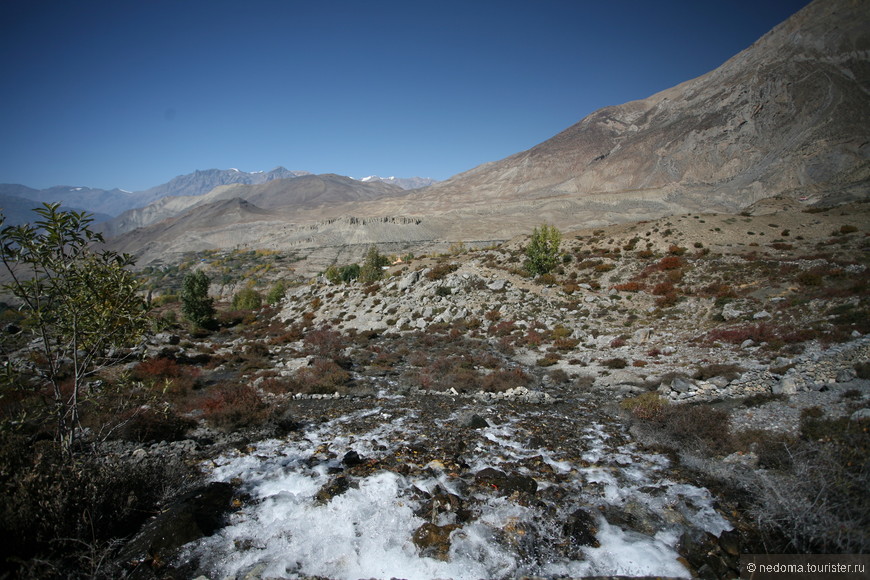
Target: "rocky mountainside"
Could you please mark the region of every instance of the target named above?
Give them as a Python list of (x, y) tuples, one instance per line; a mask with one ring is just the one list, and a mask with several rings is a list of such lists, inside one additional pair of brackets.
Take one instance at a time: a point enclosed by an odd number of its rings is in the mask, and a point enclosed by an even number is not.
[(624, 198), (677, 198), (684, 204), (712, 210), (736, 210), (764, 197), (795, 191), (822, 198), (850, 192), (864, 194), (870, 175), (870, 98), (870, 17), (863, 2), (850, 0), (820, 0), (813, 3), (712, 72), (642, 100), (601, 109), (544, 143), (495, 163), (486, 164), (430, 188), (420, 200), (488, 204), (493, 202), (526, 201), (555, 196), (575, 198), (598, 194)]
[[(258, 240), (293, 240), (283, 247), (317, 246), (318, 240), (302, 235), (302, 230), (352, 216), (357, 220), (345, 232), (346, 238), (381, 243), (396, 241), (368, 228), (380, 219), (420, 221), (407, 242), (506, 240), (544, 222), (571, 229), (650, 219), (692, 211), (734, 212), (761, 199), (785, 193), (808, 204), (828, 204), (866, 197), (870, 180), (870, 17), (862, 2), (851, 0), (817, 0), (712, 72), (642, 100), (598, 110), (551, 139), (527, 151), (476, 168), (406, 196), (354, 202), (295, 213), (282, 223), (248, 232), (245, 243), (256, 244)], [(183, 249), (164, 242), (168, 252)], [(421, 227), (431, 236), (421, 240)]]

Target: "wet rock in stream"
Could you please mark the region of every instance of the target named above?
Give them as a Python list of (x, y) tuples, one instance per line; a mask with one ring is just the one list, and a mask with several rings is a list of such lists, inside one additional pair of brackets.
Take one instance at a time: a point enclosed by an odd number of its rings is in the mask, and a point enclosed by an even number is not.
[(475, 482), (479, 485), (496, 490), (499, 494), (509, 495), (515, 492), (534, 494), (537, 490), (538, 484), (532, 477), (516, 473), (506, 473), (494, 468), (486, 468), (475, 474)]

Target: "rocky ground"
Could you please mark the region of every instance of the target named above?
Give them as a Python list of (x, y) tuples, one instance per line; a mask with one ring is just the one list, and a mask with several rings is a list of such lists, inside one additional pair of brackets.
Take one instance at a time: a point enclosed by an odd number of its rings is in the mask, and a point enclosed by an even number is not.
[[(866, 487), (868, 482), (870, 379), (867, 204), (810, 212), (785, 199), (764, 201), (741, 216), (689, 215), (564, 234), (562, 264), (551, 274), (532, 279), (522, 271), (524, 238), (480, 249), (457, 244), (444, 253), (407, 259), (388, 268), (376, 284), (333, 284), (318, 276), (289, 288), (281, 304), (255, 312), (225, 312), (213, 331), (185, 329), (167, 314), (178, 306), (169, 300), (157, 310), (168, 325), (140, 354), (142, 361), (110, 370), (92, 388), (116, 404), (94, 409), (84, 420), (94, 436), (112, 408), (126, 409), (117, 428), (100, 448), (105, 457), (131, 465), (182, 464), (202, 472), (165, 499), (159, 514), (111, 558), (110, 576), (191, 578), (368, 577), (666, 576), (735, 577), (739, 553), (822, 550), (859, 552), (868, 548)], [(815, 520), (801, 519), (813, 497), (824, 499)], [(118, 386), (121, 400), (108, 396)]]

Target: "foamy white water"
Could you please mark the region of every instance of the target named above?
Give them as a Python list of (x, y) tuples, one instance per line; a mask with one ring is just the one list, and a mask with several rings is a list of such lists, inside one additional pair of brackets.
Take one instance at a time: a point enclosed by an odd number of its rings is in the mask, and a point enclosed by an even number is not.
[[(378, 578), (453, 579), (506, 578), (521, 575), (648, 575), (690, 577), (674, 549), (681, 533), (688, 525), (718, 535), (732, 526), (714, 510), (708, 490), (671, 481), (666, 476), (667, 458), (638, 452), (631, 443), (613, 448), (603, 427), (594, 423), (586, 427), (581, 466), (541, 447), (532, 449), (521, 443), (515, 420), (481, 430), (483, 439), (472, 452), (474, 462), (469, 472), (538, 456), (557, 473), (566, 474), (577, 500), (548, 510), (459, 485), (457, 478), (434, 467), (412, 470), (409, 476), (381, 470), (356, 480), (356, 486), (322, 503), (315, 496), (341, 466), (341, 457), (351, 449), (364, 457), (376, 458), (424, 437), (413, 412), (375, 409), (349, 415), (306, 430), (303, 437), (260, 442), (252, 453), (234, 453), (219, 458), (210, 473), (215, 481), (239, 480), (251, 499), (223, 530), (190, 546), (183, 558), (197, 557), (214, 578), (241, 577), (253, 572), (254, 577), (290, 578), (313, 575), (339, 579)], [(597, 535), (600, 547), (583, 547), (577, 559), (569, 559), (549, 547), (562, 536), (561, 523), (578, 506), (624, 505), (630, 500), (666, 516), (661, 521), (674, 521), (650, 534), (619, 528), (598, 514)], [(431, 492), (439, 486), (461, 496), (479, 512), (451, 533), (448, 562), (420, 556), (412, 540), (413, 532), (427, 521), (413, 514), (420, 506), (420, 491)], [(366, 433), (346, 433), (344, 427), (359, 418), (377, 418), (383, 422)], [(457, 523), (443, 514), (433, 524)], [(522, 529), (507, 542), (505, 530)]]

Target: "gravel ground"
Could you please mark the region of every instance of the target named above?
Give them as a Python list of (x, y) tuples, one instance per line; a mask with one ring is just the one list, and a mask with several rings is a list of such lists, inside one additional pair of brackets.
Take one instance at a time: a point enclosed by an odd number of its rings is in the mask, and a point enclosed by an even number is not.
[[(791, 395), (784, 399), (773, 401), (757, 407), (738, 407), (732, 410), (731, 419), (732, 430), (736, 432), (751, 429), (762, 429), (795, 435), (799, 434), (801, 410), (816, 406), (821, 408), (827, 418), (837, 418), (851, 415), (855, 410), (870, 407), (870, 380), (857, 379), (849, 382), (828, 385), (827, 390), (802, 392)], [(861, 392), (859, 396), (844, 396), (845, 392)]]

